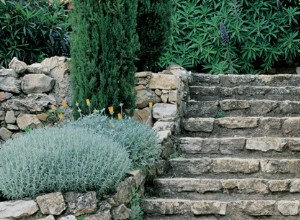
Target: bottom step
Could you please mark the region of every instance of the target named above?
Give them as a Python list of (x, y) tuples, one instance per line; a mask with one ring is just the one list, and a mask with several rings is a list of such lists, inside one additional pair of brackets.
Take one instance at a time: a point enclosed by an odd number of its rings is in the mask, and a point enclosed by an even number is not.
[(174, 199), (159, 199), (153, 198), (151, 199), (146, 199), (142, 200), (142, 207), (146, 216), (145, 219), (196, 219), (217, 219), (215, 217), (222, 219), (239, 219), (243, 218), (246, 219), (245, 216), (249, 219), (260, 217), (272, 217), (269, 219), (300, 219), (299, 210), (299, 200), (244, 200), (228, 201), (206, 200), (196, 200)]

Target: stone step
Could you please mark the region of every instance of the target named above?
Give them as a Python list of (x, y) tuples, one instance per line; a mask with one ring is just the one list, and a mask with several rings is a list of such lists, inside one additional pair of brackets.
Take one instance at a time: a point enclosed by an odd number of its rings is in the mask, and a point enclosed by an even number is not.
[(300, 138), (296, 138), (264, 137), (236, 137), (214, 138), (181, 137), (179, 140), (179, 148), (181, 152), (186, 157), (192, 157), (210, 155), (210, 156), (217, 155), (233, 155), (239, 157), (249, 157), (253, 158), (269, 156), (272, 157), (295, 157), (299, 158), (300, 146)]
[(271, 100), (279, 100), (283, 101), (285, 100), (300, 101), (300, 87), (289, 86), (281, 87), (257, 86), (244, 86), (228, 87), (206, 86), (189, 86), (190, 94), (190, 99), (197, 101), (213, 101), (225, 99), (251, 100), (255, 99), (264, 100), (262, 99)]
[(182, 215), (182, 219), (191, 219), (202, 216), (206, 219), (210, 219), (210, 217), (218, 217), (215, 219), (221, 219), (225, 216), (230, 217), (226, 219), (236, 220), (243, 219), (250, 219), (246, 217), (248, 216), (256, 218), (271, 217), (270, 219), (285, 219), (294, 216), (294, 219), (299, 219), (299, 200), (236, 200), (230, 201), (208, 200), (193, 200), (185, 199), (163, 198), (150, 198), (142, 200), (142, 207), (148, 219), (164, 219), (158, 217), (161, 216), (170, 217), (174, 215), (174, 218), (168, 218), (171, 219), (181, 219), (178, 217)]
[(191, 85), (198, 86), (218, 86), (229, 87), (245, 85), (246, 86), (300, 86), (300, 75), (283, 74), (273, 75), (220, 75), (198, 74), (192, 74), (192, 80)]
[(153, 181), (155, 192), (153, 196), (158, 196), (168, 198), (179, 198), (203, 200), (209, 200), (220, 199), (224, 200), (241, 199), (278, 199), (276, 198), (285, 199), (299, 199), (300, 191), (300, 179), (287, 179), (283, 180), (254, 178), (234, 179), (210, 179), (188, 178), (158, 178)]
[(224, 157), (212, 158), (208, 157), (196, 158), (186, 158), (180, 157), (178, 158), (170, 159), (170, 164), (172, 168), (172, 173), (174, 177), (200, 177), (205, 178), (224, 178), (276, 178), (280, 179), (289, 178), (300, 178), (300, 159), (275, 159), (271, 158), (257, 159)]
[(182, 120), (182, 132), (184, 136), (199, 137), (235, 137), (257, 137), (261, 136), (294, 137), (300, 136), (300, 117), (226, 117), (222, 118), (186, 118)]
[(244, 100), (228, 99), (223, 100), (211, 101), (197, 101), (189, 100), (185, 116), (188, 117), (212, 117), (217, 118), (222, 117), (251, 116), (263, 116), (271, 117), (278, 116), (276, 117), (290, 116), (300, 116), (300, 101), (292, 101), (262, 100)]

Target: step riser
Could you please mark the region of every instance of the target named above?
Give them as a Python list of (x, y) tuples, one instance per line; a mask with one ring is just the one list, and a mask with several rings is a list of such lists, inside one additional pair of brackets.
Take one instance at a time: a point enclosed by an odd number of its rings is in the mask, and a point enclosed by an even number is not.
[(206, 155), (234, 155), (236, 158), (241, 156), (246, 158), (247, 156), (252, 158), (263, 157), (270, 157), (299, 158), (300, 146), (300, 138), (277, 138), (273, 137), (267, 138), (222, 138), (191, 138), (188, 137), (180, 139), (179, 150), (185, 155), (183, 156), (189, 158), (196, 157)]
[(215, 101), (225, 99), (229, 99), (248, 100), (252, 99), (264, 100), (262, 99), (269, 100), (277, 100), (281, 101), (285, 100), (298, 101), (300, 100), (300, 87), (236, 87), (232, 88), (222, 87), (205, 87), (201, 86), (197, 87), (190, 86), (189, 91), (190, 89), (190, 99), (197, 101)]
[(199, 74), (192, 74), (192, 81), (191, 85), (196, 86), (221, 86), (225, 87), (242, 86), (295, 86), (300, 86), (300, 75), (260, 75), (256, 76), (252, 75), (221, 75), (215, 76), (217, 75)]
[(182, 132), (186, 135), (183, 136), (200, 137), (204, 138), (213, 137), (232, 137), (236, 136), (243, 137), (243, 136), (248, 137), (271, 136), (284, 137), (295, 137), (300, 136), (300, 117), (286, 118), (281, 118), (253, 117), (243, 118), (227, 117), (224, 118), (215, 119), (213, 118), (192, 118), (184, 119), (182, 124), (183, 126)]
[(271, 117), (296, 116), (300, 116), (300, 102), (285, 101), (263, 100), (224, 100), (222, 101), (209, 101), (189, 102), (186, 112), (185, 117), (213, 117), (215, 118), (224, 116), (228, 117), (241, 116), (260, 116)]
[(250, 177), (269, 176), (273, 176), (274, 179), (277, 176), (281, 176), (281, 180), (285, 175), (288, 179), (288, 174), (293, 176), (295, 179), (300, 177), (300, 159), (246, 159), (224, 158), (210, 158), (206, 157), (202, 158), (187, 159), (183, 158), (171, 159), (170, 162), (174, 176), (179, 177), (194, 177), (205, 176), (202, 174), (211, 174), (221, 176), (220, 174), (227, 175), (228, 177), (240, 174), (241, 175), (245, 175)]

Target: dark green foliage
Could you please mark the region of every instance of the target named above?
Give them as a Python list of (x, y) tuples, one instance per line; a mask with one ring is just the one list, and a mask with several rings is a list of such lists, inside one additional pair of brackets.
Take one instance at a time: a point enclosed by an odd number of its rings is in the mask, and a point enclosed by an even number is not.
[(7, 67), (11, 59), (15, 57), (29, 64), (39, 61), (46, 56), (62, 55), (66, 56), (69, 55), (69, 34), (70, 27), (67, 21), (67, 12), (64, 8), (64, 4), (57, 0), (50, 6), (47, 0), (35, 1), (27, 1), (23, 0), (17, 1), (8, 1), (0, 1), (0, 21), (1, 25), (0, 38), (0, 65)]
[(85, 104), (85, 99), (90, 99), (91, 103), (91, 109), (100, 109), (105, 108), (110, 105), (119, 106), (119, 103), (124, 103), (124, 108), (132, 108), (135, 103), (135, 90), (134, 92), (135, 79), (134, 74), (136, 70), (134, 63), (136, 59), (136, 53), (139, 47), (138, 38), (136, 30), (137, 0), (106, 0), (102, 1), (86, 0), (73, 0), (74, 8), (71, 17), (71, 22), (73, 30), (72, 34), (71, 51), (72, 59), (71, 72), (72, 76), (73, 98), (74, 103), (77, 101), (82, 108), (83, 114), (88, 114), (88, 109)]
[(114, 188), (125, 175), (130, 166), (130, 162), (127, 151), (119, 144), (106, 137), (100, 135), (96, 135), (91, 131), (81, 128), (51, 128), (35, 129), (15, 139), (10, 140), (3, 144), (0, 149), (0, 190), (6, 198), (13, 199), (17, 199), (27, 197), (33, 197), (40, 193), (73, 191), (84, 192), (90, 190), (94, 190), (101, 194)]
[(298, 21), (300, 10), (298, 6), (298, 1), (294, 0), (281, 1), (281, 6), (277, 4), (277, 0), (266, 0), (262, 1), (258, 0), (225, 0), (221, 1), (201, 0), (174, 0), (175, 8), (175, 12), (173, 16), (173, 35), (170, 49), (164, 56), (161, 61), (161, 65), (165, 67), (172, 63), (178, 64), (190, 69), (203, 70), (209, 71), (209, 73), (218, 74), (238, 73), (255, 74), (268, 70), (273, 66), (276, 61), (284, 59), (289, 62), (296, 57), (299, 49), (300, 41), (300, 36), (298, 30)]
[(154, 70), (157, 65), (159, 59), (168, 45), (171, 35), (171, 17), (173, 9), (172, 4), (172, 0), (138, 0), (138, 24), (137, 29), (141, 46), (140, 51), (138, 55), (139, 60), (137, 64), (139, 70)]
[(126, 148), (129, 153), (132, 163), (133, 169), (139, 168), (142, 169), (146, 169), (153, 165), (160, 157), (161, 151), (162, 150), (158, 137), (157, 133), (149, 126), (135, 121), (130, 119), (125, 119), (121, 120), (111, 119), (109, 117), (96, 114), (85, 117), (67, 125), (75, 128), (77, 127), (81, 127), (89, 129), (93, 132), (96, 132), (101, 135), (106, 135), (110, 138), (119, 143)]

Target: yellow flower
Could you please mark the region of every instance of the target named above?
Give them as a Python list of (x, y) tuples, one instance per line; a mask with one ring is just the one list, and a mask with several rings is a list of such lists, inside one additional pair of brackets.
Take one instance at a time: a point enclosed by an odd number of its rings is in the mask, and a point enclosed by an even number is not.
[(78, 107), (79, 107), (79, 103), (76, 101), (75, 105)]
[(118, 113), (117, 117), (119, 118), (117, 119), (122, 119), (122, 114), (120, 113)]
[(67, 107), (67, 102), (65, 101), (63, 101), (62, 104), (63, 107)]
[(109, 106), (111, 107), (108, 107), (109, 113), (112, 114), (114, 113), (114, 109), (113, 106)]
[(51, 109), (54, 110), (56, 109), (55, 105), (51, 105)]
[(87, 106), (90, 106), (90, 100), (88, 99), (86, 99), (86, 102)]
[(59, 120), (62, 120), (64, 116), (62, 113), (59, 113), (58, 116)]
[(150, 108), (153, 107), (153, 101), (152, 103), (150, 100), (149, 105)]

